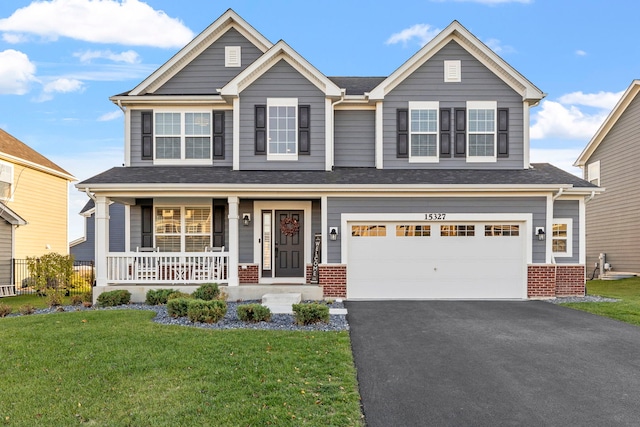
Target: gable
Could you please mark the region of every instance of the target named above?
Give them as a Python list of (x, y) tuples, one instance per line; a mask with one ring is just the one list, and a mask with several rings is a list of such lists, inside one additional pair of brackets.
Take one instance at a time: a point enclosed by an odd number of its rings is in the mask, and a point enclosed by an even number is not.
[[(160, 95), (207, 94), (214, 94), (227, 83), (262, 55), (262, 51), (259, 49), (238, 31), (231, 27), (228, 31), (202, 52), (186, 66), (153, 93)], [(241, 57), (241, 67), (225, 67), (225, 50), (226, 46), (240, 46)]]
[(76, 180), (72, 175), (50, 160), (19, 140), (0, 128), (0, 157), (4, 158), (8, 161), (14, 163), (23, 163), (34, 167), (47, 173), (56, 175), (68, 180)]
[(306, 76), (302, 74), (284, 59), (280, 59), (259, 77), (242, 90), (243, 99), (248, 94), (259, 97), (292, 97), (301, 98), (316, 97), (321, 98), (321, 102), (324, 102), (324, 93), (319, 90)]

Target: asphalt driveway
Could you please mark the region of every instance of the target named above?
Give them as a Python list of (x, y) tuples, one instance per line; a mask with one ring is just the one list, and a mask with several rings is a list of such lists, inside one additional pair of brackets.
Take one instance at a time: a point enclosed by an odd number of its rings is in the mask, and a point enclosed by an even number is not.
[(539, 301), (352, 301), (347, 303), (351, 337), (365, 417), (368, 426), (491, 426), (505, 425), (546, 426), (640, 426), (640, 328), (605, 318)]

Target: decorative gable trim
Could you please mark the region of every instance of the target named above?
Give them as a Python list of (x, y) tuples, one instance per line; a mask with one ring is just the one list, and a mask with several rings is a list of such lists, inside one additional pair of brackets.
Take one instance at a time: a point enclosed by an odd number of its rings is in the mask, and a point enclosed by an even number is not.
[(327, 96), (332, 97), (339, 97), (343, 94), (340, 88), (288, 45), (284, 41), (280, 40), (267, 52), (255, 61), (222, 88), (218, 90), (222, 96), (237, 97), (240, 93), (281, 60), (285, 60), (288, 63)]
[(168, 81), (186, 66), (195, 58), (222, 36), (231, 28), (235, 29), (257, 47), (260, 51), (265, 52), (272, 47), (272, 43), (263, 36), (235, 12), (229, 9), (168, 61), (132, 90), (128, 95), (143, 95), (147, 93), (152, 93)]
[(26, 221), (15, 212), (9, 208), (6, 204), (0, 202), (0, 217), (6, 221), (10, 224), (15, 225), (26, 225), (28, 221)]
[(636, 97), (640, 91), (640, 79), (635, 79), (624, 93), (621, 98), (592, 138), (573, 165), (574, 166), (583, 168), (588, 163), (589, 159), (609, 132)]
[(532, 105), (544, 98), (545, 94), (478, 39), (457, 21), (453, 22), (387, 78), (369, 93), (369, 99), (374, 100), (380, 100), (409, 76), (451, 41), (455, 41), (508, 85)]

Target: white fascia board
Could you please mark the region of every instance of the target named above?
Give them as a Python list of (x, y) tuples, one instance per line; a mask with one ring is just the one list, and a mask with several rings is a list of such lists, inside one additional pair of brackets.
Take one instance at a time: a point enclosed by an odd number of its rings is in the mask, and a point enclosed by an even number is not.
[(62, 178), (68, 181), (77, 181), (77, 178), (72, 175), (63, 173), (54, 169), (29, 161), (8, 154), (0, 151), (0, 159), (3, 159), (15, 164), (19, 164), (51, 175), (55, 175), (57, 177)]
[(369, 93), (370, 99), (376, 100), (381, 99), (394, 88), (452, 40), (457, 42), (470, 54), (486, 66), (496, 75), (523, 97), (533, 103), (544, 98), (545, 94), (495, 53), (457, 21), (453, 21), (450, 25), (441, 32), (375, 88)]
[(223, 104), (227, 104), (227, 101), (219, 95), (167, 95), (153, 96), (145, 95), (137, 96), (119, 95), (108, 98), (116, 105), (120, 104), (127, 107), (132, 108), (139, 105), (156, 105), (160, 104), (168, 106), (175, 105), (200, 105)]
[(288, 45), (284, 41), (280, 40), (267, 52), (255, 61), (219, 90), (221, 96), (228, 96), (233, 97), (237, 96), (246, 88), (266, 72), (281, 59), (285, 60), (327, 96), (339, 98), (342, 94), (341, 89)]
[(25, 225), (29, 223), (25, 220), (19, 215), (11, 209), (4, 203), (0, 203), (0, 217), (1, 217), (8, 222), (13, 225)]
[(605, 137), (640, 91), (640, 80), (636, 78), (630, 85), (602, 124), (576, 160), (573, 165), (577, 167), (584, 167), (593, 153), (597, 148)]
[(187, 65), (196, 57), (224, 34), (230, 28), (234, 28), (253, 43), (254, 45), (264, 53), (272, 46), (272, 43), (263, 36), (236, 13), (233, 10), (229, 9), (164, 64), (131, 91), (130, 95), (138, 95), (154, 91)]

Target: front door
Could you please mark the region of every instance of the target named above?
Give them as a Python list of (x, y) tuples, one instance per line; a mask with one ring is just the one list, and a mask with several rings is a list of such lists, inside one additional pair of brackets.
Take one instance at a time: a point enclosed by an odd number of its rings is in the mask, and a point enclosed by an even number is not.
[(304, 277), (304, 216), (302, 210), (276, 210), (275, 233), (277, 237), (274, 250), (275, 254), (275, 277)]

